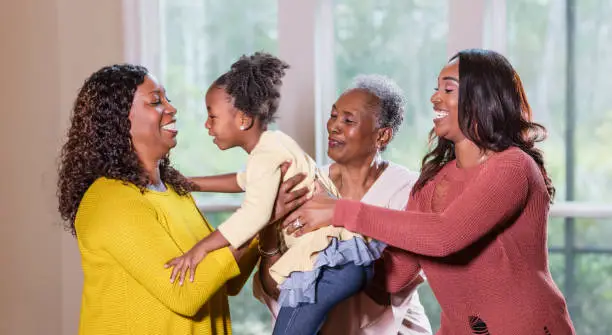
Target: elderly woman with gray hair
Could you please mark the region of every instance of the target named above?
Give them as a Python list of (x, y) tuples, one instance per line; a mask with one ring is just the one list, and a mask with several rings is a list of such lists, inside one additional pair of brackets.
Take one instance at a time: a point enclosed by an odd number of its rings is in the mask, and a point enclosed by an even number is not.
[[(353, 86), (345, 91), (332, 107), (327, 124), (328, 136), (328, 156), (335, 162), (322, 169), (330, 176), (342, 198), (361, 201), (365, 203), (397, 210), (405, 209), (412, 186), (418, 178), (418, 174), (382, 158), (381, 154), (398, 131), (403, 120), (404, 102), (401, 89), (389, 78), (377, 75), (357, 76)], [(388, 295), (373, 281), (366, 290), (343, 301), (330, 312), (319, 334), (398, 334), (411, 335), (432, 333), (429, 321), (419, 300), (416, 288), (424, 279), (419, 275), (399, 293)], [(267, 245), (261, 246), (263, 253), (259, 271), (254, 278), (254, 295), (269, 308), (275, 321), (279, 311), (278, 296), (279, 292), (275, 281), (270, 277), (269, 269), (280, 256), (268, 254), (264, 250), (278, 250), (279, 241), (275, 239), (276, 227), (271, 225), (261, 232)], [(281, 186), (277, 206), (281, 207), (289, 199), (305, 193), (298, 191), (288, 192), (299, 180), (291, 179)], [(378, 274), (384, 273), (384, 260), (380, 259), (375, 266)]]

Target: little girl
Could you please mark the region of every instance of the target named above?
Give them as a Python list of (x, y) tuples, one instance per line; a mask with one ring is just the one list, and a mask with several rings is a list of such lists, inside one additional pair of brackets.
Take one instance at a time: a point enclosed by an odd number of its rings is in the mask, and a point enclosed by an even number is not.
[[(167, 263), (165, 267), (174, 267), (171, 276), (171, 282), (179, 275), (181, 285), (188, 270), (192, 279), (198, 263), (211, 251), (230, 246), (237, 248), (250, 240), (270, 222), (281, 176), (279, 167), (283, 162), (292, 161), (284, 179), (303, 172), (307, 178), (297, 187), (306, 186), (313, 192), (316, 180), (332, 195), (337, 196), (338, 192), (327, 175), (321, 174), (312, 158), (307, 155), (292, 138), (279, 131), (267, 130), (268, 125), (273, 121), (279, 105), (281, 80), (288, 65), (274, 56), (264, 53), (256, 53), (251, 56), (244, 56), (232, 65), (230, 70), (221, 76), (211, 85), (206, 94), (206, 104), (208, 115), (206, 126), (216, 145), (222, 150), (239, 146), (249, 154), (245, 172), (216, 176), (193, 178), (199, 192), (246, 192), (242, 206), (214, 232), (196, 244), (191, 250)], [(281, 307), (273, 334), (316, 334), (329, 311), (338, 303), (361, 290), (373, 274), (372, 264), (375, 259), (379, 258), (384, 247), (382, 243), (364, 238), (345, 229), (331, 226), (297, 237), (282, 233), (287, 250), (270, 270), (272, 277), (279, 283), (280, 292), (279, 303)], [(298, 219), (293, 225), (298, 228), (301, 224)], [(282, 252), (279, 247), (274, 253)]]

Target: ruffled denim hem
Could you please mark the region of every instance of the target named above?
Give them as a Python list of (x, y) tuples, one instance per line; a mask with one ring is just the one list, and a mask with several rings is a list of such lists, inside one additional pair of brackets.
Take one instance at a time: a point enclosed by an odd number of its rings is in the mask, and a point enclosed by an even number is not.
[(313, 270), (302, 272), (292, 272), (288, 278), (280, 285), (279, 305), (283, 307), (296, 307), (301, 303), (315, 303), (316, 299), (315, 294), (316, 283), (319, 277), (320, 272), (323, 267), (334, 267), (343, 265), (347, 263), (352, 262), (359, 266), (368, 266), (381, 257), (383, 249), (387, 246), (383, 242), (372, 240), (368, 244), (362, 237), (356, 237), (349, 240), (339, 241), (335, 238), (332, 238), (331, 242), (327, 248), (320, 252), (314, 265)]

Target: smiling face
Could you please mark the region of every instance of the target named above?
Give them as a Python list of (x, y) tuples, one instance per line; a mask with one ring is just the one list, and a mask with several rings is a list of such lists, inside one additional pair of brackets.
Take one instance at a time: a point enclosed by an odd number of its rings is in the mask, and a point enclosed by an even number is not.
[(357, 89), (353, 89), (340, 96), (333, 107), (327, 122), (328, 137), (328, 156), (336, 162), (342, 164), (347, 164), (351, 162), (360, 163), (367, 162), (369, 157), (373, 157), (381, 147), (387, 144), (390, 139), (391, 132), (389, 128), (378, 128), (377, 123), (378, 114), (375, 105), (378, 98), (365, 91)]
[(459, 126), (458, 118), (459, 96), (459, 64), (458, 60), (453, 60), (442, 69), (438, 78), (438, 83), (434, 93), (431, 98), (434, 112), (434, 130), (437, 136), (454, 142), (458, 142), (465, 138)]
[(208, 131), (209, 136), (213, 137), (213, 142), (217, 145), (219, 149), (224, 150), (240, 145), (241, 133), (240, 127), (244, 124), (245, 115), (234, 107), (230, 96), (225, 91), (224, 87), (211, 86), (206, 94), (205, 100), (208, 115), (205, 126)]
[(177, 143), (176, 138), (177, 133), (175, 116), (177, 111), (167, 98), (165, 90), (153, 76), (147, 75), (143, 83), (137, 87), (129, 114), (129, 118), (131, 125), (130, 134), (133, 145), (138, 155), (143, 159), (160, 159), (168, 154), (171, 148), (175, 147)]

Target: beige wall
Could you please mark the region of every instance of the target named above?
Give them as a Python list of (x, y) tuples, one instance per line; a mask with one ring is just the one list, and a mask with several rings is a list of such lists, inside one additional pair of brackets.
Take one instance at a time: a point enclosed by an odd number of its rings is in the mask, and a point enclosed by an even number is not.
[(1, 123), (0, 130), (0, 156), (2, 160), (0, 167), (0, 266), (3, 272), (0, 281), (0, 334), (75, 334), (77, 329), (82, 277), (75, 240), (60, 228), (55, 195), (56, 171), (56, 159), (68, 121), (70, 107), (78, 89), (86, 77), (101, 66), (123, 60), (122, 2), (118, 0), (20, 0), (3, 3), (0, 24), (0, 74)]

